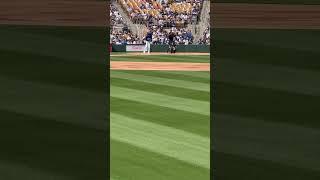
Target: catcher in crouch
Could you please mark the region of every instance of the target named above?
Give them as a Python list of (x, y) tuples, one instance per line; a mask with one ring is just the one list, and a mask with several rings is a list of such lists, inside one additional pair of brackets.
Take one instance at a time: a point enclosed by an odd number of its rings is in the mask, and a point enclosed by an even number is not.
[(169, 41), (169, 48), (167, 52), (170, 53), (168, 52), (172, 53), (176, 53), (176, 45), (175, 40), (176, 34), (173, 32), (171, 30), (168, 37)]

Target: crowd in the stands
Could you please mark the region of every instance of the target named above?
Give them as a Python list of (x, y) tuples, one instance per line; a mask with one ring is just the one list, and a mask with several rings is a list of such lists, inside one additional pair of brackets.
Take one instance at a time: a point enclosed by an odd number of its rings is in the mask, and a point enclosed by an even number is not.
[(188, 31), (184, 28), (178, 29), (173, 27), (169, 29), (166, 29), (162, 27), (159, 28), (158, 26), (154, 26), (149, 29), (151, 29), (153, 33), (153, 37), (152, 42), (154, 44), (168, 44), (169, 40), (168, 38), (169, 34), (171, 31), (175, 33), (176, 33), (176, 44), (186, 44), (184, 45), (192, 44), (193, 42), (193, 36), (190, 30)]
[(112, 30), (112, 32), (110, 34), (110, 40), (112, 44), (119, 44), (117, 45), (126, 44), (141, 44), (142, 42), (137, 35), (132, 33), (129, 29), (124, 29), (120, 30)]
[(155, 25), (167, 27), (185, 27), (188, 23), (192, 23), (198, 20), (202, 5), (202, 0), (156, 0), (158, 1), (150, 0), (118, 0), (122, 6), (127, 12), (132, 21), (136, 23), (143, 23), (147, 25)]
[(123, 18), (120, 13), (117, 9), (118, 8), (114, 7), (111, 3), (110, 6), (110, 20), (111, 18), (110, 25), (113, 26), (119, 24), (125, 24)]
[(110, 38), (110, 43), (115, 44), (138, 44), (143, 42), (138, 38), (138, 36), (137, 35), (132, 33), (130, 29), (128, 27), (120, 13), (117, 9), (118, 8), (114, 7), (111, 3), (110, 8), (110, 17), (111, 21), (110, 22), (111, 27)]
[(203, 33), (200, 39), (199, 40), (198, 44), (205, 44), (210, 45), (210, 27), (207, 27)]
[[(186, 45), (195, 43), (200, 44), (210, 44), (210, 30), (208, 27), (198, 42), (194, 42), (194, 38), (192, 32), (186, 28), (187, 24), (196, 22), (198, 20), (203, 0), (128, 0), (117, 0), (127, 12), (129, 16), (134, 23), (145, 24), (147, 28), (152, 30), (153, 32), (152, 44), (169, 44), (168, 36), (171, 31), (176, 32), (176, 44), (182, 44)], [(128, 27), (117, 8), (111, 4), (110, 7), (111, 30), (110, 35), (110, 43), (115, 44), (141, 44), (144, 40), (139, 38), (138, 35), (133, 33)], [(121, 28), (113, 28), (117, 25), (121, 25)]]

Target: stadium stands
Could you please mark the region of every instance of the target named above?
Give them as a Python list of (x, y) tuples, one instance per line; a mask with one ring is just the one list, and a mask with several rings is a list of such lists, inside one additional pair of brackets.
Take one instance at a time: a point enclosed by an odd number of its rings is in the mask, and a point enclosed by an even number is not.
[[(176, 32), (176, 43), (186, 45), (195, 43), (200, 44), (210, 44), (210, 29), (206, 30), (198, 42), (193, 42), (194, 37), (190, 29), (187, 28), (188, 24), (195, 24), (199, 19), (202, 6), (204, 0), (133, 0), (117, 0), (116, 3), (120, 4), (127, 14), (129, 18), (133, 23), (145, 25), (145, 28), (153, 30), (153, 37), (152, 44), (168, 44), (168, 35), (170, 31)], [(117, 44), (136, 44), (143, 43), (143, 40), (141, 39), (129, 29), (121, 29), (112, 28), (110, 35), (110, 43)], [(115, 7), (111, 5), (110, 10), (110, 15), (112, 22), (112, 27), (117, 24), (122, 24), (124, 28), (126, 27), (120, 14)]]
[(117, 9), (111, 4), (110, 7), (110, 16), (111, 20), (110, 35), (110, 43), (115, 44), (138, 44), (143, 42), (138, 38), (138, 36), (137, 35), (132, 33), (131, 31), (127, 26), (123, 18)]
[(210, 44), (210, 27), (207, 27), (202, 36), (199, 40), (198, 44)]
[(166, 27), (185, 27), (188, 23), (192, 23), (197, 22), (199, 18), (199, 14), (202, 6), (202, 0), (161, 0), (157, 1), (147, 0), (119, 0), (119, 2), (126, 11), (131, 18), (133, 22), (142, 24), (146, 24), (147, 26), (154, 25), (154, 24)]

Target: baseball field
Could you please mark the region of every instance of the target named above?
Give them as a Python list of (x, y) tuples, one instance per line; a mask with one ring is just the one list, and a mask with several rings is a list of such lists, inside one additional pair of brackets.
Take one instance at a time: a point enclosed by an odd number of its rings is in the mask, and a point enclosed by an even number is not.
[[(215, 84), (214, 119), (211, 124), (213, 145), (212, 154), (214, 176), (224, 180), (244, 179), (251, 180), (289, 179), (294, 180), (320, 180), (319, 147), (320, 128), (318, 108), (320, 99), (319, 72), (319, 48), (320, 35), (319, 6), (309, 6), (300, 0), (290, 1), (284, 0), (279, 4), (266, 5), (262, 3), (279, 3), (272, 0), (259, 1), (239, 0), (227, 0), (231, 3), (216, 3), (211, 5), (215, 18), (214, 33), (216, 53), (214, 55), (217, 66)], [(106, 47), (105, 12), (105, 2), (100, 1), (74, 0), (49, 2), (45, 0), (32, 0), (17, 3), (13, 1), (1, 2), (1, 33), (0, 54), (1, 64), (0, 68), (1, 92), (0, 111), (1, 115), (0, 138), (1, 143), (0, 164), (0, 172), (2, 179), (47, 179), (48, 176), (59, 180), (80, 179), (101, 179), (105, 178), (106, 160), (106, 149), (103, 145), (108, 134), (104, 129), (106, 125), (95, 120), (105, 119), (105, 86), (105, 51)], [(206, 147), (209, 137), (209, 117), (207, 113), (209, 94), (209, 73), (205, 71), (177, 70), (169, 70), (162, 66), (155, 71), (146, 67), (141, 70), (124, 70), (123, 68), (136, 68), (137, 64), (120, 67), (122, 62), (159, 62), (188, 63), (193, 62), (208, 63), (208, 56), (172, 56), (154, 55), (137, 57), (125, 55), (111, 58), (113, 62), (118, 62), (111, 73), (111, 117), (118, 122), (112, 122), (111, 170), (113, 180), (158, 179), (208, 179), (208, 152)], [(186, 155), (180, 152), (180, 146), (188, 150)], [(309, 0), (309, 4), (319, 3), (314, 0)], [(17, 6), (16, 11), (6, 11)]]
[(215, 177), (231, 180), (240, 176), (249, 179), (258, 179), (262, 180), (275, 179), (293, 179), (298, 180), (303, 179), (314, 180), (319, 179), (320, 175), (319, 153), (320, 147), (318, 142), (320, 135), (318, 116), (319, 88), (319, 59), (320, 55), (317, 44), (320, 39), (320, 31), (316, 30), (274, 29), (216, 29), (217, 56), (215, 58), (217, 68), (216, 73), (216, 86), (215, 91), (216, 97), (214, 115), (215, 119), (212, 123), (213, 139), (215, 148), (212, 158), (213, 158)]
[(212, 126), (213, 151), (212, 155), (214, 175), (217, 179), (231, 180), (240, 178), (265, 180), (274, 179), (285, 179), (298, 180), (302, 179), (315, 180), (320, 178), (319, 152), (320, 148), (318, 141), (320, 134), (317, 110), (319, 99), (319, 49), (317, 44), (320, 39), (319, 5), (301, 5), (317, 3), (313, 1), (260, 1), (230, 0), (229, 3), (217, 3), (213, 5), (213, 11), (216, 16), (214, 30), (216, 49), (215, 61), (216, 63), (215, 82), (214, 119)]
[(101, 39), (105, 33), (105, 28), (89, 27), (37, 26), (11, 25), (0, 25), (1, 42), (0, 47), (0, 79), (1, 85), (0, 92), (0, 112), (1, 116), (0, 135), (1, 146), (0, 161), (0, 173), (1, 179), (24, 179), (29, 180), (50, 178), (63, 180), (72, 179), (105, 179), (107, 170), (105, 140), (107, 135), (105, 118), (107, 117), (106, 113), (105, 62), (105, 40)]
[(210, 88), (209, 55), (189, 55), (185, 54), (179, 55), (169, 55), (163, 54), (143, 55), (117, 54), (111, 56), (111, 134), (111, 178), (114, 180), (134, 180), (138, 179), (143, 180), (148, 180), (151, 178), (157, 180), (173, 180), (177, 179), (194, 180), (194, 179), (205, 180), (209, 179), (210, 173), (209, 169), (210, 157), (210, 108)]

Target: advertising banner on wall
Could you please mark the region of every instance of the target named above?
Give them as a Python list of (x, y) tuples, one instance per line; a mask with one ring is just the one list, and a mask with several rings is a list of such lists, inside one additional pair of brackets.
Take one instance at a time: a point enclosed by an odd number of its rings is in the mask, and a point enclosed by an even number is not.
[(140, 52), (144, 51), (145, 45), (141, 44), (129, 44), (131, 45), (126, 45), (126, 51), (129, 52)]

